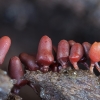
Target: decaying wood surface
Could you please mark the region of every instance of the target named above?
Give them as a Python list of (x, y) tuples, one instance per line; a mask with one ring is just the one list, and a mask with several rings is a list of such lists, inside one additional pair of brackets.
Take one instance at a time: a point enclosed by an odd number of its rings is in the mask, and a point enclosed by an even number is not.
[(23, 99), (19, 96), (11, 93), (8, 98), (7, 100), (21, 100)]
[(13, 87), (13, 82), (9, 77), (7, 74), (7, 72), (0, 69), (0, 100), (7, 100), (7, 98), (10, 92), (12, 87)]
[(29, 80), (34, 84), (35, 83), (36, 85), (36, 83), (40, 85), (41, 89), (40, 93), (40, 97), (44, 100), (100, 100), (100, 78), (96, 76), (88, 71), (82, 70), (77, 71), (73, 70), (69, 70), (64, 72), (58, 73), (51, 72), (45, 73), (43, 73), (39, 71), (35, 72), (36, 71), (29, 72), (31, 71), (27, 71), (27, 75), (26, 73), (25, 78)]
[[(40, 96), (42, 100), (100, 100), (100, 77), (98, 77), (94, 74), (89, 72), (90, 71), (82, 70), (77, 71), (73, 70), (69, 69), (69, 70), (58, 73), (54, 72), (43, 73), (39, 71), (27, 71), (27, 72), (24, 77), (26, 79), (31, 81), (31, 84), (38, 84), (40, 87), (40, 93), (38, 90), (38, 95)], [(10, 94), (8, 99), (7, 100), (22, 100), (22, 98), (16, 95), (12, 94)], [(0, 91), (0, 94), (2, 96), (2, 97), (5, 95), (2, 95), (1, 94), (7, 94), (8, 96), (9, 92), (5, 91)], [(1, 89), (3, 83), (0, 83), (0, 89)], [(7, 88), (10, 88), (11, 90), (12, 85), (9, 86)], [(5, 82), (9, 83), (8, 80), (5, 80)], [(4, 84), (6, 88), (7, 85), (5, 84)], [(7, 99), (0, 99), (1, 100), (5, 100)], [(1, 82), (1, 76), (0, 78), (0, 82)]]

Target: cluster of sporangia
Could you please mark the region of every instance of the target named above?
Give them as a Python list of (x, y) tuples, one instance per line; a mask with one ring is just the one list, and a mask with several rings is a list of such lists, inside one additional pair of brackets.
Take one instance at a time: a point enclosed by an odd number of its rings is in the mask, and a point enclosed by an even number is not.
[[(38, 48), (38, 51), (36, 56), (30, 55), (26, 53), (21, 53), (18, 58), (17, 56), (11, 58), (9, 62), (8, 71), (9, 76), (13, 79), (16, 79), (17, 81), (12, 90), (13, 93), (18, 94), (21, 87), (27, 84), (33, 88), (35, 87), (33, 86), (32, 86), (30, 82), (26, 80), (22, 80), (22, 78), (25, 72), (24, 71), (22, 67), (22, 62), (25, 66), (26, 71), (27, 70), (34, 71), (39, 70), (45, 73), (49, 71), (58, 72), (62, 69), (64, 69), (68, 67), (68, 66), (70, 62), (77, 71), (79, 69), (78, 64), (78, 63), (82, 63), (84, 64), (86, 68), (90, 70), (90, 72), (93, 72), (94, 67), (94, 65), (99, 72), (100, 72), (100, 68), (98, 63), (100, 60), (100, 42), (96, 42), (91, 45), (90, 43), (86, 42), (82, 43), (84, 44), (76, 43), (76, 42), (72, 40), (68, 41), (66, 40), (62, 40), (58, 43), (58, 47), (57, 48), (52, 45), (52, 43), (51, 39), (47, 36), (43, 36), (40, 40)], [(8, 52), (11, 42), (10, 38), (6, 36), (5, 36), (0, 39), (0, 64), (2, 64), (6, 55), (7, 51)], [(90, 65), (87, 64), (87, 60), (91, 61), (90, 62)]]

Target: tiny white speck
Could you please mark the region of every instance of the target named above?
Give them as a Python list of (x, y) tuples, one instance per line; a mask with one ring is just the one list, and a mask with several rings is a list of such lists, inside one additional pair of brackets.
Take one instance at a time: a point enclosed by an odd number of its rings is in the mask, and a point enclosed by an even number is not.
[(76, 75), (76, 72), (74, 72), (74, 75)]
[(6, 71), (3, 72), (6, 76), (7, 72)]
[(12, 84), (13, 82), (12, 78), (11, 80), (10, 80)]

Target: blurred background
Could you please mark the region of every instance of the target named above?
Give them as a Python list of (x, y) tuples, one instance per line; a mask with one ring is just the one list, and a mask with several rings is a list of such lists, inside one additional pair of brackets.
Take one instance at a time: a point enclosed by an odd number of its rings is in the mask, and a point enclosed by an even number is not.
[[(7, 70), (8, 63), (10, 58), (13, 56), (18, 56), (21, 52), (32, 53), (36, 53), (38, 45), (40, 39), (43, 35), (47, 35), (51, 38), (54, 45), (57, 45), (60, 40), (63, 39), (69, 40), (72, 39), (76, 41), (81, 43), (85, 41), (92, 43), (95, 41), (100, 41), (100, 0), (8, 0), (0, 0), (0, 37), (6, 35), (10, 37), (12, 41), (12, 44), (10, 49), (7, 55), (3, 65), (1, 67), (2, 69)], [(40, 100), (39, 98), (30, 87), (26, 86), (21, 89), (20, 96), (22, 96), (24, 100)]]

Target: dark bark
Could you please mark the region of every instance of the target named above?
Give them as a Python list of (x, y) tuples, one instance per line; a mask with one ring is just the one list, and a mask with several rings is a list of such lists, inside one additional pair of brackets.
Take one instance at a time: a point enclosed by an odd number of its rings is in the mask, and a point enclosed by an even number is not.
[(74, 71), (76, 70), (69, 70), (64, 72), (58, 73), (53, 72), (43, 73), (39, 71), (31, 71), (33, 72), (27, 71), (27, 75), (26, 73), (25, 78), (29, 80), (34, 84), (38, 83), (40, 86), (40, 97), (44, 100), (100, 100), (100, 78), (96, 76), (88, 71), (84, 70)]

